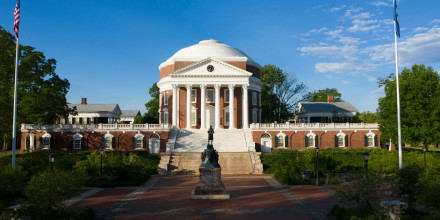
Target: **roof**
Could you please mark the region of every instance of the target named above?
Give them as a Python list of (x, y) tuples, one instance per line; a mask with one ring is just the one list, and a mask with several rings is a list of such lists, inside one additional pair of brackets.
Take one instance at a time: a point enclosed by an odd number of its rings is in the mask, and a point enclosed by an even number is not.
[(138, 117), (136, 116), (140, 115), (140, 111), (138, 110), (121, 110), (121, 113), (122, 111), (121, 117)]
[(332, 112), (336, 111), (341, 112), (357, 112), (357, 109), (348, 102), (336, 102), (332, 103), (324, 102), (301, 102), (299, 106), (301, 108), (299, 113), (304, 112)]
[(185, 61), (199, 61), (205, 59), (209, 57), (215, 58), (226, 61), (231, 61), (238, 58), (244, 58), (248, 64), (261, 68), (259, 64), (254, 61), (242, 51), (224, 44), (217, 40), (210, 39), (201, 41), (197, 44), (182, 49), (177, 52), (171, 57), (166, 61), (159, 66), (159, 70), (160, 69), (166, 66), (174, 64), (174, 60)]
[(68, 104), (68, 107), (71, 108), (76, 107), (78, 113), (85, 113), (104, 112), (118, 112), (118, 110), (120, 114), (120, 109), (118, 105), (119, 104)]

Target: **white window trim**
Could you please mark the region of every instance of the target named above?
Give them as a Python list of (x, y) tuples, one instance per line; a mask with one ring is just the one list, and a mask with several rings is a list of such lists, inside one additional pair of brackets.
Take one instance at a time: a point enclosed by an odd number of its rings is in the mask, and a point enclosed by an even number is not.
[[(338, 138), (342, 137), (343, 139), (343, 145), (341, 146), (337, 146), (340, 147), (345, 147), (346, 146), (345, 139), (346, 134), (345, 134), (341, 132), (336, 135)], [(339, 139), (338, 141), (339, 144)]]
[[(197, 103), (197, 90), (196, 89), (192, 89), (191, 92), (191, 103)], [(194, 95), (193, 97), (193, 93), (194, 91)], [(194, 101), (193, 99), (194, 96)]]
[[(315, 145), (316, 145), (315, 140), (316, 134), (312, 133), (308, 133), (307, 136), (308, 140), (308, 144), (307, 148), (316, 148)], [(312, 137), (313, 141), (313, 145), (311, 147), (310, 142), (310, 137)]]
[[(264, 150), (263, 148), (263, 144), (266, 140), (268, 144), (267, 146), (264, 146), (270, 149), (272, 148), (272, 136), (269, 134), (270, 137), (268, 139), (267, 137), (265, 138), (260, 137), (260, 143), (262, 150), (261, 148), (262, 152)], [(265, 152), (269, 152), (271, 151), (267, 151)]]
[(224, 108), (224, 118), (223, 116), (224, 120), (224, 126), (229, 126), (230, 124), (230, 114), (227, 121), (226, 119), (227, 119), (226, 115), (229, 114), (229, 107), (230, 106)]
[(224, 103), (229, 103), (229, 93), (230, 95), (229, 89), (225, 89), (224, 92)]
[[(206, 89), (206, 103), (214, 103), (215, 101), (215, 93), (214, 89)], [(212, 99), (213, 100), (209, 101), (209, 92), (212, 91)]]
[[(278, 135), (277, 133), (278, 141), (278, 148), (286, 148), (285, 144), (286, 146), (285, 139), (286, 135), (283, 133), (279, 133)], [(280, 146), (279, 141), (282, 140), (283, 144), (283, 146)]]
[(156, 142), (157, 143), (159, 148), (158, 147), (157, 151), (160, 152), (160, 140), (160, 136), (157, 134), (159, 137), (159, 138), (153, 138), (151, 137), (152, 135), (149, 136), (149, 152), (152, 153), (153, 153), (152, 150), (153, 142)]
[[(81, 141), (81, 140), (83, 137), (83, 136), (79, 134), (75, 134), (73, 137), (73, 142), (74, 140), (73, 146), (74, 144), (73, 149), (81, 149), (83, 147)], [(79, 148), (75, 146), (78, 146), (76, 145), (76, 141), (79, 141)]]
[(375, 147), (374, 143), (375, 137), (376, 135), (370, 131), (370, 132), (366, 134), (366, 135), (368, 139), (368, 143), (370, 143), (370, 138), (372, 139), (372, 143), (370, 146), (370, 144), (367, 146), (365, 147)]
[[(47, 133), (43, 135), (42, 138), (43, 143), (41, 143), (43, 147), (41, 148), (46, 149), (50, 149), (50, 147), (51, 135)], [(45, 143), (45, 138), (50, 138), (48, 139), (49, 143)]]
[(166, 107), (163, 111), (164, 115), (164, 119), (163, 122), (164, 124), (168, 124), (169, 123), (169, 119), (168, 115), (169, 117), (168, 110)]
[(168, 105), (168, 92), (164, 92), (164, 105)]
[[(111, 142), (113, 142), (112, 138), (113, 140), (113, 135), (108, 133), (109, 134), (105, 134), (104, 136), (105, 142), (105, 149), (113, 149), (113, 143)], [(110, 147), (107, 146), (107, 141), (110, 141)]]
[(197, 126), (197, 108), (196, 108), (193, 106), (192, 105), (191, 112), (191, 126)]
[[(146, 146), (143, 146), (143, 141), (145, 137), (145, 136), (141, 134), (137, 134), (133, 137), (135, 137), (135, 141), (136, 141), (135, 145), (135, 149), (142, 149)], [(141, 147), (138, 147), (138, 143), (139, 139), (141, 142)]]

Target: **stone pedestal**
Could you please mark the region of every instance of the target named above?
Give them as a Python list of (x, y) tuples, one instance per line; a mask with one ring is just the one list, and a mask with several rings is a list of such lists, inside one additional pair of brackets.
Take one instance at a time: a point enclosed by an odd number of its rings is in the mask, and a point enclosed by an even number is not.
[(228, 190), (224, 186), (221, 180), (221, 167), (200, 167), (199, 169), (200, 173), (199, 182), (196, 186), (191, 195), (191, 199), (230, 199), (230, 195)]

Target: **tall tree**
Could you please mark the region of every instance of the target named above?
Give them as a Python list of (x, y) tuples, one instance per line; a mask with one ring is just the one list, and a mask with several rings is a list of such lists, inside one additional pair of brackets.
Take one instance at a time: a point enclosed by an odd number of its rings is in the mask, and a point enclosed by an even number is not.
[[(19, 58), (17, 90), (17, 128), (19, 129), (21, 123), (44, 124), (54, 123), (57, 117), (67, 117), (70, 113), (74, 113), (75, 109), (69, 109), (67, 105), (66, 95), (70, 86), (70, 84), (67, 79), (62, 79), (55, 73), (56, 63), (56, 59), (46, 59), (43, 53), (29, 46), (19, 45)], [(0, 26), (0, 122), (0, 138), (2, 138), (4, 147), (11, 142), (12, 126), (13, 101), (15, 54), (15, 37)]]
[(263, 84), (261, 93), (262, 99), (262, 116), (264, 122), (272, 122), (276, 121), (281, 122), (287, 121), (294, 114), (296, 105), (300, 102), (308, 99), (311, 94), (307, 92), (307, 88), (304, 83), (298, 81), (297, 79), (285, 72), (280, 68), (274, 65), (269, 64), (262, 67), (261, 72), (261, 76), (260, 78)]
[(327, 96), (329, 95), (333, 95), (334, 97), (334, 102), (343, 102), (342, 98), (341, 100), (341, 95), (336, 88), (325, 88), (327, 89), (318, 90), (312, 93), (311, 97), (309, 101), (312, 102), (327, 102)]
[(147, 112), (143, 114), (145, 115), (139, 116), (137, 117), (134, 122), (135, 124), (154, 123), (158, 123), (159, 121), (159, 112), (158, 114), (159, 108), (159, 100), (160, 92), (158, 86), (157, 88), (157, 83), (155, 83), (150, 87), (149, 92), (149, 94), (151, 98), (145, 105)]
[[(402, 140), (407, 143), (417, 144), (421, 143), (426, 144), (439, 144), (440, 140), (440, 81), (438, 73), (431, 67), (426, 67), (422, 64), (418, 65), (414, 64), (411, 69), (404, 68), (399, 76), (400, 97), (401, 107), (401, 120)], [(397, 143), (397, 108), (396, 83), (394, 74), (390, 74), (387, 78), (379, 80), (379, 86), (384, 86), (385, 97), (379, 99), (379, 105), (378, 109), (380, 129), (383, 137), (390, 138)]]

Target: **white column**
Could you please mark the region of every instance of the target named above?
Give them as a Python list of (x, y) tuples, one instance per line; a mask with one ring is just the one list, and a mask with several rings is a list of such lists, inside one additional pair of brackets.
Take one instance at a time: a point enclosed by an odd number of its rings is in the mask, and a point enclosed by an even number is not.
[(173, 91), (172, 108), (172, 126), (175, 127), (177, 126), (177, 104), (178, 106), (177, 101), (177, 89), (178, 85), (174, 84), (172, 85)]
[(229, 91), (229, 129), (235, 129), (235, 125), (234, 110), (234, 89), (235, 85), (234, 84), (230, 84), (228, 85)]
[(216, 129), (220, 128), (220, 89), (221, 85), (220, 84), (216, 84), (214, 85), (215, 91), (215, 127)]
[(248, 112), (249, 114), (248, 105), (248, 86), (249, 85), (246, 84), (242, 85), (242, 93), (243, 101), (242, 112), (243, 128), (245, 129), (249, 128), (249, 117)]
[(201, 127), (199, 128), (203, 129), (206, 129), (206, 120), (205, 122), (206, 116), (206, 84), (202, 84), (200, 85), (201, 91)]
[(186, 113), (187, 124), (186, 129), (190, 129), (192, 128), (191, 123), (191, 92), (192, 86), (191, 84), (187, 84), (186, 86), (187, 92), (187, 112), (186, 110), (187, 114)]

